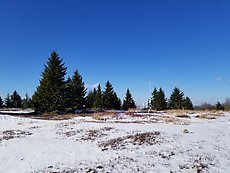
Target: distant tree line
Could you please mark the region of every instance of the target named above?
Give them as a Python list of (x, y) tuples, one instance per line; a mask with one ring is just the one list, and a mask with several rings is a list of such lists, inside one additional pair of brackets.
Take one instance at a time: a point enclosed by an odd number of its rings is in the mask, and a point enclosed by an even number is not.
[[(110, 109), (118, 110), (120, 109), (127, 110), (131, 108), (136, 108), (136, 104), (129, 89), (127, 89), (123, 103), (117, 95), (112, 85), (108, 80), (103, 91), (100, 84), (95, 88), (87, 93), (87, 90), (83, 81), (82, 77), (77, 70), (74, 72), (72, 77), (65, 78), (67, 69), (62, 61), (63, 61), (55, 51), (53, 51), (48, 59), (47, 63), (44, 67), (39, 84), (31, 99), (27, 93), (23, 99), (19, 95), (16, 90), (12, 94), (8, 94), (4, 100), (0, 96), (0, 108), (4, 107), (9, 108), (33, 108), (37, 113), (54, 112), (62, 112), (64, 113), (87, 109), (102, 110), (112, 110)], [(162, 88), (158, 90), (155, 87), (154, 89), (148, 103), (148, 107), (157, 111), (169, 109), (182, 109), (191, 110), (195, 109), (204, 110), (230, 110), (230, 98), (226, 99), (226, 102), (222, 104), (218, 101), (216, 105), (205, 103), (199, 106), (194, 107), (190, 97), (185, 97), (183, 92), (179, 88), (175, 87), (172, 92), (169, 98), (167, 99)]]
[(0, 108), (6, 107), (4, 108), (21, 108), (25, 109), (33, 107), (32, 106), (32, 102), (28, 95), (29, 94), (26, 94), (24, 99), (23, 100), (19, 94), (18, 94), (16, 90), (10, 95), (11, 94), (7, 94), (6, 98), (3, 101), (1, 97), (0, 98)]
[(191, 110), (194, 108), (191, 99), (188, 97), (184, 97), (184, 93), (178, 88), (176, 86), (173, 90), (171, 95), (169, 99), (166, 98), (163, 90), (161, 87), (158, 91), (155, 87), (152, 93), (152, 97), (150, 98), (149, 105), (148, 105), (151, 109), (159, 111), (161, 110), (172, 109), (182, 109)]

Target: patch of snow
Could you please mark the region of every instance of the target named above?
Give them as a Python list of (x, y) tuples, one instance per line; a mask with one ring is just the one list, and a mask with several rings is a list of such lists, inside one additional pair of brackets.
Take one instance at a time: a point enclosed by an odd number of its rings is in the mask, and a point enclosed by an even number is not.
[[(187, 124), (166, 123), (163, 116), (176, 117), (165, 112), (158, 115), (149, 115), (133, 116), (121, 113), (117, 116), (104, 116), (105, 120), (97, 120), (91, 117), (78, 117), (68, 120), (57, 121), (45, 120), (41, 120), (4, 115), (0, 115), (0, 172), (14, 173), (19, 172), (37, 173), (62, 172), (85, 172), (89, 171), (106, 172), (192, 172), (216, 172), (224, 173), (230, 171), (230, 114), (226, 113), (222, 116), (211, 120), (196, 118), (197, 114), (190, 116), (190, 119), (186, 120)], [(153, 136), (144, 134), (159, 132), (156, 142), (147, 143), (152, 140)], [(110, 142), (115, 142), (119, 147), (112, 148), (101, 145)], [(14, 137), (18, 132), (26, 135)], [(151, 121), (154, 117), (158, 121)], [(183, 117), (178, 119), (184, 121)]]

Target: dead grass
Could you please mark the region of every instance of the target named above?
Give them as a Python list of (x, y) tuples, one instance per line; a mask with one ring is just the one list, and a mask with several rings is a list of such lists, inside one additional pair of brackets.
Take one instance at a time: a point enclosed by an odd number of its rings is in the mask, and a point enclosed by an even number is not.
[(174, 109), (170, 109), (172, 110), (167, 110), (165, 111), (169, 114), (175, 114), (180, 115), (187, 114), (191, 114), (197, 111), (192, 110), (188, 110)]
[(217, 112), (209, 113), (211, 112), (200, 114), (197, 115), (196, 118), (206, 119), (210, 119), (208, 120), (213, 119), (217, 119), (219, 117), (224, 116), (224, 113), (223, 112), (215, 111)]
[(162, 120), (166, 123), (172, 123), (178, 125), (186, 125), (189, 123), (184, 121), (183, 121), (175, 117), (171, 116), (161, 116), (161, 120)]
[(101, 150), (104, 151), (110, 148), (111, 149), (115, 150), (120, 149), (125, 149), (126, 147), (126, 145), (130, 144), (130, 143), (134, 145), (153, 145), (159, 143), (160, 143), (160, 133), (158, 132), (148, 132), (144, 133), (138, 133), (130, 135), (124, 136), (125, 137), (120, 137), (103, 142), (99, 144), (99, 148), (100, 147), (104, 148)]
[(8, 140), (16, 138), (26, 137), (27, 136), (32, 135), (32, 133), (27, 131), (17, 130), (5, 130), (7, 131), (3, 131), (2, 134), (2, 140)]

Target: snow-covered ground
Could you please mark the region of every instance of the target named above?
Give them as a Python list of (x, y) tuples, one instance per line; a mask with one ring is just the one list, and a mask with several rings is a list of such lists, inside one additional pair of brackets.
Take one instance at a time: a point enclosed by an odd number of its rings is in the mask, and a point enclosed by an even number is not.
[(129, 115), (122, 113), (115, 116), (91, 117), (78, 117), (68, 120), (54, 121), (25, 118), (6, 115), (0, 115), (0, 173), (51, 173), (98, 172), (152, 172), (164, 172), (168, 173), (173, 172), (179, 172), (194, 173), (199, 172), (222, 173), (226, 173), (230, 172), (230, 113), (214, 114), (201, 114), (199, 118), (197, 113), (187, 114), (189, 116), (176, 117), (176, 114), (159, 113), (153, 114), (136, 114)]

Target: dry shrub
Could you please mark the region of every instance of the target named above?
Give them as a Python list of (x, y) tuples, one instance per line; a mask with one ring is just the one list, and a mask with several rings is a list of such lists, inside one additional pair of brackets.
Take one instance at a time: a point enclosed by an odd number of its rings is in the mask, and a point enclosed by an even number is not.
[(220, 111), (217, 111), (213, 112), (209, 112), (201, 114), (199, 114), (195, 117), (197, 118), (206, 119), (217, 119), (219, 117), (224, 116), (224, 112)]
[(37, 119), (48, 120), (67, 120), (72, 119), (80, 115), (72, 114), (67, 114), (59, 115), (55, 113), (45, 113), (41, 115), (42, 116), (33, 117)]
[(181, 118), (190, 118), (190, 116), (185, 114), (178, 114), (180, 115), (176, 115), (176, 117)]
[(117, 116), (118, 115), (120, 114), (116, 112), (99, 112), (97, 113), (93, 113), (89, 115), (92, 116), (93, 119), (101, 121), (105, 121), (109, 118), (107, 117), (112, 117), (113, 118)]
[(211, 115), (212, 114), (200, 114), (202, 115), (197, 115), (196, 118), (207, 119), (216, 119), (216, 117)]
[(162, 120), (167, 123), (180, 124), (182, 124), (182, 121), (180, 119), (170, 116), (161, 116)]
[(192, 110), (188, 110), (176, 109), (172, 109), (170, 110), (165, 111), (169, 114), (175, 114), (179, 115), (186, 114), (191, 114), (195, 112)]

